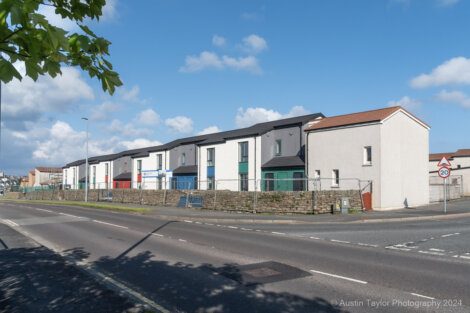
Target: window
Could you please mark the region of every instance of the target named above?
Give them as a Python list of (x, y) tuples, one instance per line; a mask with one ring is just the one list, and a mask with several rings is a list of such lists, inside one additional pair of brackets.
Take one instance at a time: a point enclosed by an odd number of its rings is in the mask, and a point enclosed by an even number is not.
[(214, 190), (215, 188), (215, 178), (213, 177), (208, 177), (207, 188), (209, 190)]
[(105, 163), (105, 176), (108, 176), (109, 174), (109, 164), (107, 163)]
[(458, 166), (457, 164), (457, 168), (460, 169), (461, 167), (460, 163)]
[(162, 170), (163, 168), (163, 163), (162, 154), (158, 154), (157, 157), (157, 170)]
[(137, 173), (140, 174), (141, 174), (142, 170), (142, 160), (137, 160)]
[(274, 189), (274, 174), (272, 173), (266, 173), (265, 176), (265, 191), (273, 191)]
[(239, 174), (240, 187), (240, 191), (248, 191), (248, 175), (246, 174)]
[(214, 166), (215, 164), (215, 148), (211, 148), (207, 149), (207, 166)]
[(321, 177), (321, 171), (319, 170), (315, 170), (314, 174), (314, 178), (316, 179), (320, 179)]
[(282, 141), (280, 140), (276, 140), (275, 143), (275, 156), (281, 156), (282, 154)]
[(180, 164), (181, 166), (185, 166), (186, 164), (186, 154), (184, 153), (181, 154)]
[(303, 191), (304, 189), (304, 173), (302, 172), (294, 172), (293, 175), (293, 191)]
[(239, 145), (239, 162), (242, 163), (248, 162), (248, 142), (240, 142)]
[(372, 148), (371, 146), (368, 146), (364, 147), (363, 164), (366, 165), (371, 165), (372, 163)]
[(338, 169), (334, 169), (332, 172), (332, 186), (337, 187), (339, 186), (339, 171)]

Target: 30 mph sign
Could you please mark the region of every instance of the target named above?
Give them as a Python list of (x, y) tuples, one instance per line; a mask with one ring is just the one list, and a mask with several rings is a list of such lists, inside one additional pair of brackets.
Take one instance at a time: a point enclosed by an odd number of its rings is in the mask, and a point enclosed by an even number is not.
[(448, 168), (446, 167), (442, 167), (438, 169), (438, 174), (441, 178), (445, 178), (444, 179), (449, 177), (451, 172), (452, 171)]

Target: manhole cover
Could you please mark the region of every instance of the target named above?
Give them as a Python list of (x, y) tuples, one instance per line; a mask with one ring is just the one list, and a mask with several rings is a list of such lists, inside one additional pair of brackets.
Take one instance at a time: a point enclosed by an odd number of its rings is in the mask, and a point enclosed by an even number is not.
[(219, 273), (224, 276), (245, 285), (262, 284), (270, 283), (293, 279), (309, 276), (312, 274), (291, 266), (273, 261), (266, 262), (244, 265), (228, 265), (219, 269)]

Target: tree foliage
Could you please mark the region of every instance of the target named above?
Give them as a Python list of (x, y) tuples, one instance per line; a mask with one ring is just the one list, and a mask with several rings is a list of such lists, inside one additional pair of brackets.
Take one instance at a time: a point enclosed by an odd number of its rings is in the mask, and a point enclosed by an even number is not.
[[(25, 75), (36, 81), (39, 75), (49, 74), (52, 78), (61, 73), (61, 65), (78, 66), (92, 77), (96, 77), (101, 81), (103, 90), (113, 94), (115, 87), (123, 85), (117, 72), (113, 71), (113, 66), (105, 57), (109, 55), (110, 42), (103, 38), (96, 35), (84, 22), (88, 20), (99, 20), (106, 0), (0, 0), (0, 81), (7, 83), (14, 78), (22, 80), (22, 75), (13, 65), (16, 61), (24, 62), (25, 68)], [(63, 29), (50, 24), (46, 17), (39, 13), (40, 6), (50, 6), (55, 9), (55, 13), (76, 23), (82, 31), (77, 33), (71, 33)]]

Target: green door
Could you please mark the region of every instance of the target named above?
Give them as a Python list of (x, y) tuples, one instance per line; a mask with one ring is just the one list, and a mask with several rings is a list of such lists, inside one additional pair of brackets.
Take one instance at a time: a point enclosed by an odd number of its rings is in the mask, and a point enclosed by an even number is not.
[(287, 172), (277, 172), (275, 184), (276, 188), (274, 189), (277, 191), (288, 191), (290, 190), (289, 185), (289, 180), (287, 180), (289, 177), (289, 173)]

